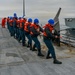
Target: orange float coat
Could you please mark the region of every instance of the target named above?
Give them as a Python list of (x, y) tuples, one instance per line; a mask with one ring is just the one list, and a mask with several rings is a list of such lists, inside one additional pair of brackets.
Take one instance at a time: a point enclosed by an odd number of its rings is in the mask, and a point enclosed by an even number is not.
[[(35, 25), (34, 23), (32, 24), (31, 24), (30, 28), (34, 27), (34, 29), (36, 30), (36, 34), (38, 32), (39, 33), (40, 32), (40, 28), (39, 25)], [(31, 35), (35, 35), (34, 34), (31, 30), (30, 33)]]
[[(30, 22), (26, 22), (24, 26), (24, 31), (29, 32), (30, 32), (30, 29), (29, 29), (31, 27), (31, 23)], [(29, 28), (28, 28), (28, 27), (29, 27)]]
[[(49, 25), (51, 24), (47, 24), (42, 28), (46, 29), (44, 28), (49, 28), (49, 32), (50, 30), (51, 34), (54, 29), (53, 26)], [(44, 30), (43, 35), (47, 37), (47, 34)]]
[(5, 28), (6, 18), (3, 18), (2, 21), (2, 27)]

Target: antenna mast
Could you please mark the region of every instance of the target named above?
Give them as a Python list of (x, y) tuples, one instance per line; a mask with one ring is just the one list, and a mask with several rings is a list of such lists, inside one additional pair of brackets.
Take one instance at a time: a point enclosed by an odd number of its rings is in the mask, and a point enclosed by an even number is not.
[(23, 0), (23, 18), (25, 15), (25, 0)]

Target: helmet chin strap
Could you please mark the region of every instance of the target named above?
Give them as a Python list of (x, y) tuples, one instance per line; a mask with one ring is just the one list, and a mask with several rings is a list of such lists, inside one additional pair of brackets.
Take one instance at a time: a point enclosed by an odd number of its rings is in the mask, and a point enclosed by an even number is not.
[(34, 24), (38, 25), (40, 24), (36, 23)]
[(49, 24), (52, 26), (55, 26), (51, 24)]
[(54, 23), (53, 25), (49, 23), (47, 23), (54, 27)]
[(37, 22), (36, 25), (39, 25)]

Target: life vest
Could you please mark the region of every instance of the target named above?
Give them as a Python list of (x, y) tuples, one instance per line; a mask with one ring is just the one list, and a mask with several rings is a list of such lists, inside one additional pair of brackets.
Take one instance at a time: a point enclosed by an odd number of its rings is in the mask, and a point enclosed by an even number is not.
[(44, 29), (43, 35), (47, 37), (47, 35), (45, 31), (45, 28), (49, 28), (49, 29), (52, 34), (53, 29), (54, 30), (53, 26), (49, 25), (51, 24), (47, 24), (43, 27)]
[(27, 32), (29, 32), (28, 27), (29, 26), (32, 24), (28, 22), (26, 22), (24, 26), (24, 30)]
[(6, 20), (4, 17), (2, 20), (2, 26), (6, 27), (5, 26)]
[(14, 17), (13, 20), (13, 27), (16, 28), (17, 28), (17, 18)]
[(23, 28), (24, 22), (23, 18), (22, 20), (21, 18), (19, 27), (22, 28)]
[(7, 18), (7, 22), (9, 22), (9, 20), (11, 19)]
[(13, 20), (9, 20), (10, 27), (11, 26), (13, 26)]
[(23, 19), (23, 22), (26, 23), (27, 19)]
[[(33, 23), (32, 23), (30, 27), (30, 28), (34, 27), (34, 28), (38, 33), (40, 30), (39, 25), (37, 25)], [(34, 35), (32, 31), (29, 32), (31, 33), (29, 34)], [(38, 32), (38, 30), (39, 30), (39, 31)]]
[(20, 20), (17, 20), (17, 26), (19, 29), (20, 24)]

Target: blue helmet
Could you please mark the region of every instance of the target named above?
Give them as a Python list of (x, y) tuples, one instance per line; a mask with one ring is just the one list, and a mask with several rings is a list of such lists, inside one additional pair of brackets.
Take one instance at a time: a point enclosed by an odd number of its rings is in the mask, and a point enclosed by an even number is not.
[(18, 18), (21, 19), (21, 17)]
[(13, 18), (12, 16), (9, 17), (11, 21)]
[(34, 23), (37, 24), (39, 23), (39, 21), (36, 17), (36, 19), (34, 19)]
[(9, 15), (8, 18), (10, 18)]
[(49, 19), (48, 22), (49, 24), (54, 25), (54, 20), (53, 19)]
[(29, 17), (28, 22), (32, 22), (32, 19), (30, 18)]
[(17, 14), (16, 13), (12, 14), (15, 16), (13, 17), (17, 17)]

